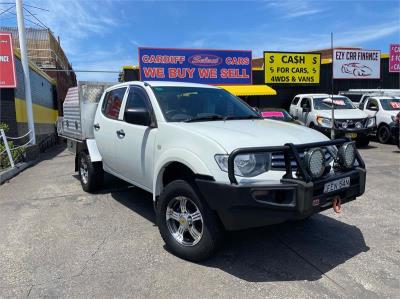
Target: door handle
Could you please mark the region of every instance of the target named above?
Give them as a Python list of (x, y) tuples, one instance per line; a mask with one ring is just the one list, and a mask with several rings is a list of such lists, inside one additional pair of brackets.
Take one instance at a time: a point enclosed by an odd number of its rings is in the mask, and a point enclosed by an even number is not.
[(118, 137), (122, 138), (125, 137), (125, 133), (124, 130), (121, 129), (117, 131), (116, 132), (118, 136)]
[(97, 123), (93, 125), (93, 126), (96, 131), (100, 129), (100, 125)]

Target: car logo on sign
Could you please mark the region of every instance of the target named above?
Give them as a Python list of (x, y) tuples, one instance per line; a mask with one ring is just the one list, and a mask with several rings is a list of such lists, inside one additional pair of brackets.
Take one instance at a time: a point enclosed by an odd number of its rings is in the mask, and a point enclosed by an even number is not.
[(218, 56), (210, 54), (197, 54), (190, 57), (189, 56), (188, 62), (191, 64), (198, 66), (216, 66), (221, 64), (222, 62), (222, 58)]

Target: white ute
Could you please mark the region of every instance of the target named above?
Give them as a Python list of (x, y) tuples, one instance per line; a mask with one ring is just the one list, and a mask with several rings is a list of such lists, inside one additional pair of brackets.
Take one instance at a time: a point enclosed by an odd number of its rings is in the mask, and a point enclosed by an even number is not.
[(397, 126), (396, 125), (396, 117), (400, 110), (400, 96), (380, 95), (375, 96), (370, 96), (361, 101), (359, 108), (367, 113), (371, 117), (375, 117), (376, 121), (377, 129), (377, 136), (378, 140), (382, 143), (388, 143), (392, 139), (394, 140), (399, 137), (393, 135), (398, 134), (393, 128)]
[(349, 98), (341, 95), (334, 95), (332, 100), (332, 96), (327, 94), (300, 94), (294, 97), (290, 106), (290, 114), (304, 124), (304, 125), (317, 130), (329, 136), (332, 125), (332, 105), (334, 105), (334, 119), (335, 117), (334, 128), (336, 137), (347, 137), (355, 140), (359, 146), (367, 146), (369, 142), (369, 135), (375, 128), (375, 118), (370, 116), (356, 107)]
[(111, 86), (107, 84), (88, 82), (79, 82), (78, 87), (71, 88), (64, 103), (64, 117), (58, 120), (58, 134), (68, 139), (68, 148), (76, 154), (75, 167), (79, 172), (82, 187), (85, 191), (94, 192), (101, 187), (104, 171), (114, 175), (153, 194), (157, 224), (162, 237), (171, 252), (187, 260), (198, 261), (209, 257), (221, 244), (224, 230), (234, 230), (283, 222), (289, 220), (303, 219), (328, 208), (353, 200), (365, 192), (365, 166), (353, 142), (345, 140), (330, 140), (323, 134), (305, 127), (273, 120), (265, 120), (242, 100), (218, 87), (196, 84), (168, 82), (138, 82), (134, 81)]

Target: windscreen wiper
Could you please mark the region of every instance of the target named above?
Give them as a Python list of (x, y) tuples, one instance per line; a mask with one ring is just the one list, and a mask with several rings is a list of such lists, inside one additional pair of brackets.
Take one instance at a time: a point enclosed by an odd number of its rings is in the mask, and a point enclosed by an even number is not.
[(244, 116), (227, 116), (223, 119), (226, 120), (234, 120), (251, 119), (262, 119), (262, 117), (261, 116), (253, 115), (248, 115)]
[(195, 117), (189, 118), (183, 121), (186, 122), (192, 122), (201, 121), (218, 120), (224, 120), (225, 118), (224, 116), (215, 114), (211, 114), (213, 115), (208, 115)]

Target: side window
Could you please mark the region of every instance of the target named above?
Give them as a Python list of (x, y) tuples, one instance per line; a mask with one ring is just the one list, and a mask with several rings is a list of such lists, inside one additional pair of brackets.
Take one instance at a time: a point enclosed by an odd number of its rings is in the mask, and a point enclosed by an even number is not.
[(151, 108), (147, 95), (144, 90), (143, 90), (139, 87), (131, 87), (129, 91), (129, 92), (125, 108), (125, 112), (128, 109), (142, 109), (146, 110), (150, 112), (150, 106)]
[(112, 119), (118, 119), (118, 117), (120, 110), (122, 102), (126, 90), (126, 86), (125, 88), (120, 88), (112, 90), (106, 93), (104, 100), (103, 99), (102, 111), (105, 116)]
[(295, 97), (292, 102), (292, 105), (297, 105), (300, 98), (301, 97)]
[(131, 89), (130, 89), (127, 100), (127, 102), (125, 110), (135, 108), (133, 109), (143, 108), (148, 110), (147, 101), (147, 99), (143, 92), (142, 93), (140, 89), (133, 88)]
[(379, 110), (379, 107), (377, 101), (374, 99), (370, 99), (367, 104), (367, 105), (366, 109), (373, 110)]
[(305, 107), (310, 108), (310, 99), (308, 98), (303, 98), (301, 101), (300, 107), (303, 108)]

